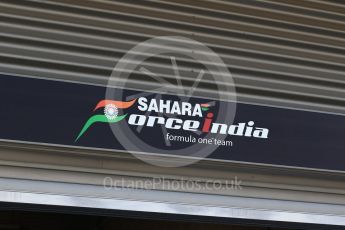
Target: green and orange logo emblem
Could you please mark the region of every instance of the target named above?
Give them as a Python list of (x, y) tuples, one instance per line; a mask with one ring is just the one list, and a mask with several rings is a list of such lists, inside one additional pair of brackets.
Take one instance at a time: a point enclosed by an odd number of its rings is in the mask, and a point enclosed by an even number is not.
[(132, 100), (127, 102), (121, 101), (107, 100), (103, 100), (99, 101), (93, 111), (95, 112), (97, 110), (101, 108), (104, 108), (104, 114), (97, 114), (90, 117), (86, 122), (79, 133), (76, 139), (75, 138), (75, 142), (88, 130), (90, 126), (97, 122), (110, 123), (115, 123), (120, 121), (124, 119), (127, 115), (128, 114), (119, 115), (119, 109), (125, 109), (130, 107), (136, 102), (136, 98)]

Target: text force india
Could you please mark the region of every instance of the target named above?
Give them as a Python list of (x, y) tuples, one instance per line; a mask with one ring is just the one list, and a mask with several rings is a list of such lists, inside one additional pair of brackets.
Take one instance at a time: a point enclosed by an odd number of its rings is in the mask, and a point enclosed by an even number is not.
[[(202, 122), (191, 119), (184, 120), (179, 118), (165, 118), (161, 116), (149, 116), (138, 114), (131, 114), (128, 120), (128, 124), (132, 125), (141, 126), (152, 127), (156, 125), (164, 125), (168, 129), (173, 129), (177, 130), (180, 129), (193, 132), (197, 131), (201, 131), (205, 133), (210, 133), (250, 137), (261, 138), (268, 138), (269, 129), (256, 127), (254, 125), (254, 121), (250, 121), (231, 125), (213, 122), (212, 118), (215, 115), (209, 111)], [(140, 97), (138, 100), (138, 110), (145, 112), (155, 112), (161, 114), (179, 115), (193, 117), (203, 117), (201, 104), (192, 104), (188, 102), (182, 102), (167, 100), (148, 99), (144, 97)]]

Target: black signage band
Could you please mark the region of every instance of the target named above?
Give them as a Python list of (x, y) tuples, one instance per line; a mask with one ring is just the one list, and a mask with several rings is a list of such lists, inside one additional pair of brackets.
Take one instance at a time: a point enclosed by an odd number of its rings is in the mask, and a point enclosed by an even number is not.
[(0, 99), (1, 103), (0, 118), (0, 139), (84, 147), (109, 149), (125, 151), (140, 151), (149, 153), (168, 154), (183, 156), (194, 156), (192, 152), (203, 151), (210, 151), (205, 157), (212, 159), (255, 163), (329, 170), (345, 171), (345, 116), (337, 115), (238, 103), (236, 105), (236, 113), (234, 122), (227, 124), (225, 120), (219, 121), (219, 115), (234, 102), (214, 101), (198, 98), (190, 98), (185, 101), (178, 99), (173, 95), (160, 95), (159, 100), (154, 96), (136, 97), (129, 96), (141, 93), (131, 90), (123, 90), (124, 98), (105, 98), (105, 87), (48, 80), (0, 75)]

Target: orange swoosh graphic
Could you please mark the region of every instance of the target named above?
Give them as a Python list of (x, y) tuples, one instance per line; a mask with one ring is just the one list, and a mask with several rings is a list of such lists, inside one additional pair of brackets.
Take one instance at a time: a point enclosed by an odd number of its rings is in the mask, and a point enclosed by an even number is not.
[(98, 109), (99, 108), (104, 107), (108, 104), (114, 104), (116, 107), (121, 108), (127, 108), (133, 105), (137, 99), (133, 99), (133, 100), (126, 102), (121, 101), (107, 100), (103, 100), (98, 103), (94, 109), (94, 111)]

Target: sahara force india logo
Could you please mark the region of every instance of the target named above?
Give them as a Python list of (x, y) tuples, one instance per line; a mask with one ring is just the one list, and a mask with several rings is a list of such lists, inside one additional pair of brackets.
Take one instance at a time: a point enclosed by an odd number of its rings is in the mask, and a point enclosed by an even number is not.
[[(127, 123), (132, 126), (140, 126), (153, 127), (157, 125), (163, 125), (166, 129), (181, 130), (193, 132), (198, 132), (220, 134), (240, 136), (260, 138), (268, 138), (269, 129), (264, 128), (254, 127), (254, 121), (245, 122), (231, 125), (213, 122), (214, 113), (209, 112), (210, 104), (192, 104), (188, 102), (184, 102), (151, 98), (150, 100), (145, 97), (140, 97), (140, 98), (125, 102), (121, 101), (103, 100), (98, 103), (94, 109), (94, 111), (104, 107), (104, 114), (91, 116), (86, 122), (79, 133), (75, 141), (77, 141), (95, 122), (114, 123), (124, 120), (128, 116), (128, 120)], [(173, 117), (166, 118), (162, 116), (158, 116), (138, 114), (127, 114), (119, 115), (119, 109), (126, 109), (134, 105), (136, 101), (138, 105), (137, 108), (140, 112), (154, 112), (160, 115), (186, 116), (190, 119), (185, 119)], [(205, 117), (202, 112), (207, 113)], [(201, 117), (203, 120), (199, 121)]]

